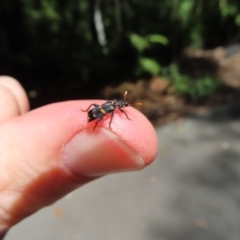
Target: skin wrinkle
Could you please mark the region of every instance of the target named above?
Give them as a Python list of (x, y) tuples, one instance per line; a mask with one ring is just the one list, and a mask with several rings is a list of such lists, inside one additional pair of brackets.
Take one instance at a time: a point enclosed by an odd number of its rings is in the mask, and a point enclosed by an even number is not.
[[(9, 197), (11, 194), (10, 195), (7, 191), (3, 194), (1, 194), (0, 209), (0, 217), (1, 215), (0, 224), (0, 233), (2, 229), (6, 229), (7, 227), (8, 226), (13, 224), (12, 222), (14, 218), (13, 216), (17, 213), (14, 213), (14, 215), (8, 206), (9, 205), (3, 204), (5, 203), (9, 203), (7, 204), (11, 205), (11, 201)], [(17, 195), (15, 191), (13, 195)], [(18, 195), (19, 193), (19, 192), (17, 193)], [(14, 197), (15, 200), (15, 196)]]
[[(1, 202), (5, 202), (7, 201), (3, 201), (1, 200), (0, 203), (0, 217), (1, 215), (0, 223), (0, 227), (2, 224), (3, 220), (5, 221), (7, 221), (3, 219), (10, 219), (12, 215), (11, 216), (10, 212), (7, 211), (7, 207)], [(5, 200), (4, 198), (5, 198), (4, 194), (1, 194), (1, 199), (2, 199), (3, 198)], [(1, 231), (1, 228), (0, 229)]]
[[(6, 172), (11, 173), (9, 174), (10, 178), (11, 179), (15, 179), (17, 175), (18, 177), (16, 178), (28, 180), (22, 184), (24, 184), (34, 177), (34, 175), (38, 175), (39, 169), (35, 170), (37, 169), (32, 168), (37, 165), (33, 165), (29, 166), (25, 160), (26, 157), (21, 154), (22, 153), (18, 151), (17, 148), (13, 147), (13, 150), (11, 156), (7, 159), (14, 159), (14, 161), (5, 161), (6, 167)], [(14, 163), (14, 167), (13, 165)]]
[[(12, 203), (13, 199), (16, 199), (16, 194), (19, 195), (21, 191), (13, 191), (9, 189), (5, 190), (2, 194), (1, 192), (0, 210), (3, 210), (4, 213), (6, 213), (6, 215), (4, 214), (0, 216), (9, 216), (7, 215), (11, 216), (12, 214), (11, 212), (11, 215), (9, 209), (9, 205), (13, 204)], [(5, 219), (9, 219), (7, 218), (5, 217)]]
[[(53, 182), (45, 182), (41, 180), (42, 181), (41, 186), (43, 187), (34, 188), (35, 193), (31, 195), (28, 194), (28, 197), (24, 199), (24, 202), (21, 200), (23, 192), (28, 191), (29, 185), (31, 182), (21, 188), (17, 189), (20, 191), (16, 192), (8, 189), (4, 192), (1, 195), (1, 199), (4, 199), (2, 203), (0, 203), (0, 209), (4, 209), (3, 213), (2, 211), (3, 216), (10, 216), (11, 221), (10, 222), (8, 221), (9, 217), (7, 217), (5, 221), (4, 221), (6, 225), (12, 225), (16, 223), (20, 219), (24, 217), (28, 216), (34, 212), (40, 207), (38, 201), (36, 201), (36, 192), (38, 196), (44, 194), (50, 196), (63, 195), (63, 190), (56, 187), (58, 183), (57, 181)], [(28, 207), (28, 211), (22, 211), (22, 205), (23, 203), (30, 207)], [(49, 205), (53, 203), (52, 201), (48, 202), (42, 202), (42, 207)], [(67, 188), (67, 193), (74, 189), (68, 188)], [(75, 185), (75, 189), (77, 187), (76, 183)], [(34, 179), (31, 181), (34, 182)], [(18, 203), (19, 201), (20, 199), (20, 203)], [(11, 207), (14, 206), (14, 208)]]
[[(110, 130), (105, 128), (109, 133), (115, 135), (118, 139), (119, 137), (119, 141), (124, 142), (122, 143), (126, 144), (126, 140), (124, 136), (125, 135), (121, 136), (120, 135), (118, 132), (119, 131), (108, 131)], [(132, 146), (128, 145), (128, 147), (132, 149), (133, 153), (134, 151), (135, 153), (140, 155), (142, 159), (144, 159), (140, 152), (138, 151), (134, 148)], [(134, 147), (134, 144), (133, 145)]]
[[(142, 137), (138, 137), (137, 141), (131, 141), (129, 145), (133, 150), (139, 154), (142, 158), (146, 160), (147, 158), (147, 156), (142, 154), (141, 152), (136, 149), (139, 149), (138, 145), (139, 140), (145, 139), (147, 137), (145, 136), (140, 136)], [(117, 136), (123, 141), (127, 143), (129, 143), (128, 137), (127, 136), (124, 131), (124, 133), (123, 135), (121, 130), (123, 129), (119, 128), (123, 126), (119, 124), (118, 125), (112, 132)], [(140, 133), (142, 133), (141, 129), (138, 129), (138, 134), (143, 135)], [(131, 133), (134, 134), (134, 133), (135, 132)], [(136, 111), (135, 108), (134, 110)], [(145, 142), (144, 144), (146, 144)]]
[[(23, 190), (22, 189), (21, 185), (26, 186), (27, 182), (31, 182), (34, 177), (38, 176), (40, 171), (39, 165), (40, 167), (41, 165), (42, 164), (34, 165), (30, 165), (24, 160), (28, 157), (27, 156), (23, 156), (16, 146), (19, 145), (17, 140), (16, 142), (11, 142), (11, 146), (13, 146), (9, 148), (14, 149), (10, 152), (4, 154), (6, 155), (1, 157), (2, 164), (2, 168), (0, 172), (3, 172), (0, 174), (1, 178), (5, 174), (6, 178), (2, 181), (0, 185), (1, 189), (1, 194), (3, 194), (6, 189), (6, 188), (11, 189), (11, 185), (13, 185), (13, 188), (16, 188), (16, 183), (21, 192)], [(13, 180), (17, 178), (22, 180), (20, 182), (16, 182)], [(10, 146), (9, 140), (8, 142), (7, 140), (6, 146)], [(14, 161), (7, 161), (7, 159), (14, 159)], [(9, 134), (8, 136), (8, 140), (12, 139)], [(1, 184), (5, 182), (4, 186)], [(22, 182), (24, 178), (25, 180), (26, 181)], [(4, 146), (4, 144), (0, 144), (2, 146)], [(2, 160), (6, 158), (6, 161)], [(28, 151), (23, 151), (26, 152)]]
[[(39, 172), (39, 169), (37, 170), (29, 166), (25, 163), (24, 158), (14, 147), (11, 147), (15, 150), (11, 152), (11, 156), (7, 156), (6, 159), (21, 159), (17, 163), (23, 166), (17, 167), (16, 168), (16, 164), (13, 168), (12, 164), (16, 162), (6, 161), (5, 162), (5, 170), (3, 169), (5, 173), (8, 173), (7, 176), (4, 181), (0, 182), (5, 183), (4, 186), (1, 183), (1, 190), (0, 207), (2, 216), (10, 216), (13, 218), (17, 218), (12, 216), (14, 216), (14, 214), (9, 208), (9, 206), (12, 206), (17, 200), (21, 195), (21, 194), (28, 185), (28, 181), (30, 183), (33, 179), (33, 175), (38, 176)], [(17, 179), (21, 179), (21, 181), (17, 182), (13, 180), (17, 178)], [(24, 169), (26, 171), (19, 171), (20, 169)], [(1, 177), (4, 174), (0, 174)], [(17, 192), (14, 190), (17, 189)], [(22, 180), (25, 179), (25, 181)], [(21, 211), (18, 212), (21, 213)], [(21, 173), (20, 175), (18, 174)]]

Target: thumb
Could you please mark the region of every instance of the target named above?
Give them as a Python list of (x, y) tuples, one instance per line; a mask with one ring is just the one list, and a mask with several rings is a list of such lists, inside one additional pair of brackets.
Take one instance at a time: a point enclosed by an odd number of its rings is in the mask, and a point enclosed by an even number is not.
[(157, 152), (157, 140), (155, 132), (148, 120), (139, 112), (131, 107), (126, 110), (132, 121), (125, 119), (124, 115), (116, 113), (112, 124), (112, 132), (108, 127), (108, 119), (101, 121), (95, 131), (91, 131), (93, 127), (92, 123), (88, 124), (86, 120), (86, 113), (80, 112), (80, 108), (85, 109), (91, 103), (88, 101), (71, 101), (51, 105), (43, 107), (11, 120), (7, 122), (0, 127), (0, 232), (3, 232), (19, 221), (43, 207), (51, 204), (66, 194), (78, 187), (88, 182), (106, 174), (118, 172), (142, 169), (154, 160)]

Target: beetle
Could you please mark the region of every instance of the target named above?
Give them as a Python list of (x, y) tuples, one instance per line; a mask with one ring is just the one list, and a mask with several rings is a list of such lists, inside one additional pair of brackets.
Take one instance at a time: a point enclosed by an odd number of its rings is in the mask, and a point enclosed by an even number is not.
[[(125, 115), (128, 120), (132, 120), (128, 117), (127, 113), (121, 108), (124, 108), (128, 106), (139, 106), (143, 104), (141, 103), (137, 103), (129, 104), (127, 100), (127, 91), (125, 91), (124, 96), (124, 98), (120, 100), (108, 100), (104, 103), (101, 105), (93, 103), (85, 110), (80, 109), (82, 110), (80, 111), (87, 112), (88, 114), (88, 122), (90, 122), (96, 120), (96, 123), (93, 129), (93, 131), (94, 131), (100, 121), (103, 120), (104, 116), (108, 114), (111, 114), (111, 118), (109, 122), (109, 127), (111, 130), (111, 125), (114, 114), (116, 109), (118, 109), (125, 114)], [(90, 111), (90, 109), (93, 105), (93, 107)]]

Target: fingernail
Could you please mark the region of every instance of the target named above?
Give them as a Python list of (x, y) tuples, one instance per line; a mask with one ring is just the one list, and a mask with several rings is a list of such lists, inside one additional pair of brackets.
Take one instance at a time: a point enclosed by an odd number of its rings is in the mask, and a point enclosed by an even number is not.
[(117, 137), (117, 136), (105, 129), (101, 128), (91, 132), (85, 130), (81, 132), (72, 139), (66, 146), (64, 150), (64, 159), (66, 167), (71, 171), (82, 176), (101, 176), (107, 174), (119, 172), (138, 170), (144, 168), (145, 163), (142, 157), (123, 141)]

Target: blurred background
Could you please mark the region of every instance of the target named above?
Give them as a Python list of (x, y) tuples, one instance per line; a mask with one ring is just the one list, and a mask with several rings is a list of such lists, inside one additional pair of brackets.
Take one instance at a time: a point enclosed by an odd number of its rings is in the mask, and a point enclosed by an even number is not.
[(185, 239), (240, 239), (240, 151), (239, 147), (240, 127), (239, 119), (240, 113), (239, 91), (240, 87), (240, 2), (236, 0), (164, 0), (158, 1), (126, 0), (0, 0), (0, 74), (12, 76), (19, 80), (28, 93), (32, 109), (53, 102), (77, 99), (100, 98), (104, 99), (121, 98), (125, 90), (129, 91), (128, 97), (130, 102), (138, 101), (143, 103), (141, 110), (157, 128), (157, 132), (161, 141), (161, 150), (154, 164), (141, 173), (121, 174), (104, 178), (85, 187), (20, 224), (10, 232), (8, 239), (42, 239), (161, 239), (166, 240)]
[(239, 52), (240, 28), (240, 2), (236, 0), (217, 0), (213, 1), (177, 0), (148, 1), (130, 0), (71, 0), (67, 1), (59, 0), (1, 0), (0, 5), (0, 74), (9, 75), (18, 79), (27, 91), (33, 108), (53, 102), (74, 99), (122, 97), (124, 91), (129, 90), (129, 101), (141, 100), (144, 104), (142, 110), (155, 124), (161, 124), (177, 118), (182, 115), (197, 111), (201, 107), (215, 106), (232, 100), (238, 95), (240, 70), (239, 66), (240, 56)]

